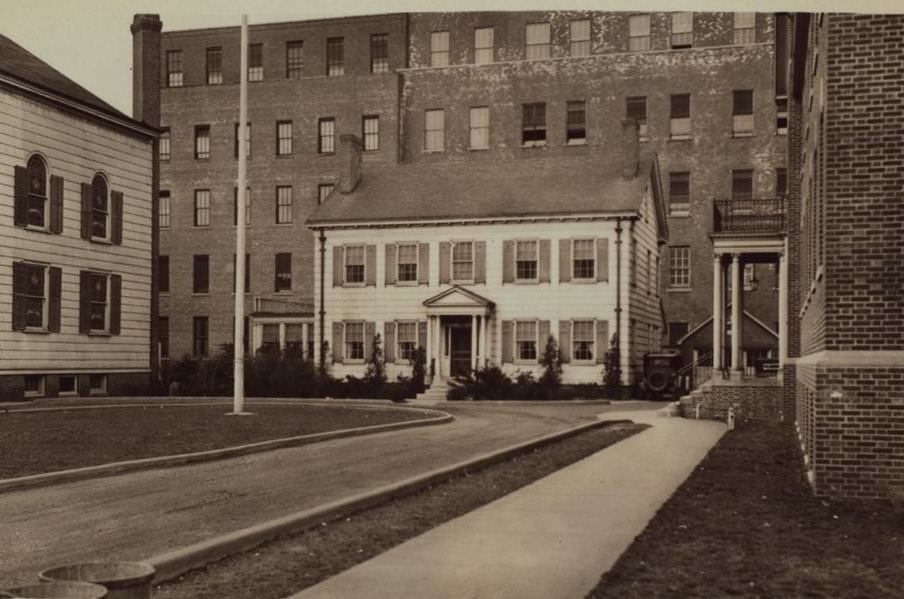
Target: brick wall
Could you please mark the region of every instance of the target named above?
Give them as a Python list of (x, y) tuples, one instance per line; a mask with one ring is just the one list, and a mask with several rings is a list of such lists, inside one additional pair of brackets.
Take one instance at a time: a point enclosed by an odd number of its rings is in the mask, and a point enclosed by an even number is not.
[(700, 404), (700, 417), (721, 420), (726, 420), (729, 408), (733, 407), (736, 420), (741, 421), (766, 420), (775, 420), (781, 418), (783, 401), (783, 387), (777, 384), (751, 384), (746, 386), (735, 384), (720, 384), (716, 383), (702, 387), (695, 403)]

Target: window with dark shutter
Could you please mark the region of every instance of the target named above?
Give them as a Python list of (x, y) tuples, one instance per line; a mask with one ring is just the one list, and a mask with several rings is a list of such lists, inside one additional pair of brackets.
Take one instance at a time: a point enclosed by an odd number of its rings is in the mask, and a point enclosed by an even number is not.
[(112, 231), (111, 240), (114, 245), (122, 245), (123, 233), (123, 221), (124, 199), (122, 192), (112, 191), (110, 197), (112, 208)]
[(109, 276), (109, 316), (109, 333), (112, 335), (119, 335), (121, 330), (121, 292), (122, 280), (120, 275), (113, 274)]
[(52, 233), (59, 234), (63, 232), (63, 190), (64, 182), (62, 177), (58, 176), (50, 176), (50, 223), (49, 228)]

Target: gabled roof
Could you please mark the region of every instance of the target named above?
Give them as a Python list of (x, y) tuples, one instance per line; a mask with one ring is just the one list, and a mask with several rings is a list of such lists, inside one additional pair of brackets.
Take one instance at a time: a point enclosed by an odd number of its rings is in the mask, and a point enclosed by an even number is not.
[(655, 176), (654, 159), (642, 160), (638, 177), (626, 178), (621, 175), (619, 157), (597, 153), (579, 157), (541, 157), (489, 162), (444, 162), (440, 164), (409, 164), (365, 168), (359, 185), (349, 194), (334, 191), (307, 221), (310, 226), (409, 221), (457, 220), (487, 218), (622, 214), (638, 210), (645, 185)]
[(466, 288), (455, 285), (431, 297), (423, 302), (426, 307), (457, 306), (465, 306), (486, 307), (491, 309), (496, 305), (492, 301)]

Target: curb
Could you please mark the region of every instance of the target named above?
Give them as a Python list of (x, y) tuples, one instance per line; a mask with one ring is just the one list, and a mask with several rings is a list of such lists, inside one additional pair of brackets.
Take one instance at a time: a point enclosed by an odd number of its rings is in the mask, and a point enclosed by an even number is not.
[(190, 570), (234, 554), (249, 550), (262, 543), (282, 535), (316, 527), (323, 523), (343, 518), (354, 513), (421, 490), (457, 475), (491, 466), (515, 456), (589, 430), (633, 421), (622, 419), (591, 422), (491, 452), (363, 493), (242, 529), (176, 550), (144, 559), (156, 569), (155, 584), (172, 579)]
[(386, 424), (324, 432), (264, 441), (218, 449), (125, 461), (7, 479), (0, 479), (0, 494), (11, 491), (29, 489), (61, 483), (101, 477), (141, 470), (219, 460), (283, 448), (301, 446), (331, 440), (447, 423), (454, 420), (453, 415), (437, 410), (421, 409), (426, 412), (432, 412), (437, 415), (427, 418)]

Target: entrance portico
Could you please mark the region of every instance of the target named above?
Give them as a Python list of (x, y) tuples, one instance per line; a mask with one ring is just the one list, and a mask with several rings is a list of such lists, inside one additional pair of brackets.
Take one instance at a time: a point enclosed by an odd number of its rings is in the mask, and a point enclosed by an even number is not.
[(464, 376), (470, 371), (486, 365), (489, 360), (489, 323), (495, 306), (493, 302), (463, 287), (453, 286), (423, 302), (427, 311), (427, 362), (428, 372), (444, 381), (453, 376)]

